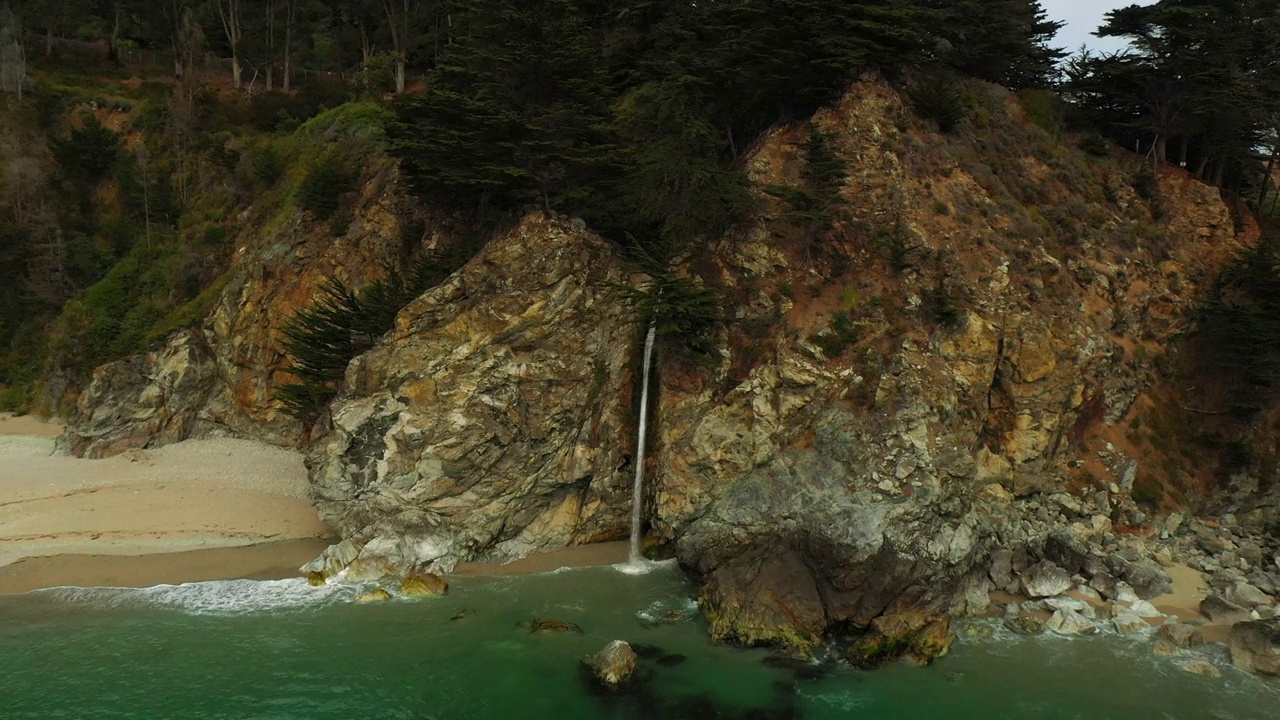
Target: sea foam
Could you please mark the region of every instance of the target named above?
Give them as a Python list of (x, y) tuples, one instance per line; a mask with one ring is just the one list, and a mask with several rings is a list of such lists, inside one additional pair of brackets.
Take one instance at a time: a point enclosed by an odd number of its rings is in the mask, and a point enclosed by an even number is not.
[(305, 579), (293, 578), (270, 581), (234, 580), (199, 582), (138, 588), (96, 587), (59, 587), (36, 591), (62, 602), (107, 607), (166, 607), (194, 614), (228, 615), (286, 609), (295, 609), (353, 600), (360, 590), (359, 586), (335, 583), (313, 588)]

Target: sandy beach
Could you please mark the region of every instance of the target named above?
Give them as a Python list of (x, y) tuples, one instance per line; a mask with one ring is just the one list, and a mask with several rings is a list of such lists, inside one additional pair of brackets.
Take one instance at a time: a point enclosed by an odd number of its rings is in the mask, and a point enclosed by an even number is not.
[(51, 585), (149, 584), (192, 580), (291, 575), (324, 546), (317, 539), (331, 535), (309, 502), (306, 472), (299, 453), (250, 441), (224, 439), (189, 441), (151, 451), (134, 451), (99, 461), (53, 455), (53, 440), (61, 428), (34, 418), (0, 417), (0, 594)]

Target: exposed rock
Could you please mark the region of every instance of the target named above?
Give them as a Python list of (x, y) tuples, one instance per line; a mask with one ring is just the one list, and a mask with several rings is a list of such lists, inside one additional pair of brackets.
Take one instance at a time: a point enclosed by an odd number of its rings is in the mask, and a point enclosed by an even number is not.
[(1112, 599), (1116, 598), (1117, 592), (1117, 580), (1107, 572), (1102, 571), (1093, 575), (1089, 582), (1089, 586), (1100, 594), (1104, 599)]
[(1153, 643), (1152, 648), (1152, 652), (1158, 655), (1170, 656), (1177, 655), (1181, 652), (1181, 648), (1165, 637), (1157, 637)]
[(1186, 672), (1212, 678), (1217, 678), (1221, 677), (1221, 673), (1218, 668), (1208, 661), (1200, 658), (1192, 658), (1179, 663), (1178, 667)]
[(1163, 617), (1164, 613), (1161, 612), (1149, 602), (1144, 600), (1138, 600), (1128, 604), (1127, 611), (1132, 613), (1142, 618), (1154, 618)]
[(946, 655), (955, 639), (948, 616), (931, 616), (915, 613), (878, 616), (872, 623), (868, 633), (851, 646), (846, 654), (849, 660), (859, 667), (875, 667), (907, 655), (920, 665), (927, 665), (934, 659)]
[(1128, 611), (1123, 611), (1113, 616), (1112, 622), (1117, 632), (1123, 634), (1133, 634), (1143, 632), (1151, 627), (1143, 618), (1132, 612)]
[(1164, 639), (1179, 648), (1188, 648), (1203, 645), (1205, 641), (1203, 635), (1199, 629), (1192, 625), (1168, 622), (1158, 627), (1156, 633), (1158, 638)]
[(1232, 661), (1237, 668), (1262, 674), (1280, 676), (1280, 620), (1263, 621), (1242, 622), (1232, 627), (1229, 643), (1229, 648)]
[(326, 224), (307, 221), (297, 212), (283, 220), (253, 217), (238, 223), (240, 234), (230, 240), (236, 249), (214, 308), (199, 326), (171, 334), (160, 348), (97, 368), (89, 386), (81, 393), (58, 445), (64, 451), (84, 457), (105, 457), (132, 448), (154, 447), (191, 438), (243, 436), (281, 445), (295, 445), (302, 437), (302, 425), (283, 413), (275, 397), (276, 385), (293, 379), (282, 371), (288, 360), (278, 349), (281, 328), (296, 311), (307, 306), (330, 277), (358, 286), (383, 276), (386, 266), (399, 264), (405, 250), (404, 221), (416, 212), (401, 192), (396, 169), (390, 162), (379, 162), (367, 170), (348, 228), (337, 238)]
[(378, 602), (390, 600), (392, 596), (386, 589), (378, 587), (371, 591), (360, 594), (355, 598), (356, 602)]
[(1212, 595), (1202, 600), (1200, 606), (1200, 612), (1214, 623), (1223, 624), (1231, 624), (1245, 622), (1251, 618), (1248, 610), (1232, 603), (1217, 595)]
[(598, 652), (584, 660), (590, 667), (596, 679), (601, 683), (607, 686), (617, 686), (630, 679), (636, 668), (637, 656), (629, 644), (621, 640), (615, 640)]
[(1046, 629), (1056, 633), (1066, 635), (1089, 634), (1096, 632), (1096, 627), (1086, 618), (1073, 610), (1056, 610), (1046, 624)]
[(1027, 595), (1034, 598), (1049, 597), (1055, 596), (1070, 590), (1073, 584), (1070, 574), (1050, 561), (1042, 561), (1029, 568), (1022, 574), (1021, 579), (1024, 590)]
[(1044, 608), (1052, 610), (1061, 610), (1074, 612), (1090, 620), (1095, 619), (1096, 615), (1095, 608), (1086, 602), (1072, 598), (1064, 597), (1057, 597), (1053, 598), (1048, 598), (1043, 601)]
[(1225, 593), (1225, 599), (1241, 607), (1251, 609), (1261, 605), (1269, 606), (1276, 600), (1247, 582), (1237, 582)]
[(446, 594), (449, 588), (449, 584), (436, 574), (425, 574), (411, 575), (403, 579), (401, 583), (401, 594), (408, 596), (436, 596)]
[(1009, 585), (1013, 579), (1012, 559), (1013, 553), (1006, 548), (999, 548), (992, 553), (989, 576), (996, 587), (1003, 588)]
[(506, 235), (493, 240), (463, 269), (407, 307), (398, 317), (396, 329), (349, 367), (344, 390), (332, 406), (332, 429), (311, 448), (308, 463), (321, 517), (342, 534), (363, 541), (360, 560), (380, 560), (400, 575), (424, 570), (447, 571), (462, 560), (502, 560), (600, 538), (625, 537), (629, 524), (630, 487), (622, 461), (631, 437), (628, 373), (635, 334), (628, 310), (613, 288), (628, 282), (614, 248), (598, 237), (535, 213)]
[(358, 557), (361, 545), (350, 539), (346, 539), (326, 548), (321, 555), (299, 568), (304, 573), (318, 572), (325, 578), (332, 577), (339, 574)]
[(1068, 573), (1077, 573), (1083, 568), (1089, 555), (1089, 550), (1085, 540), (1069, 530), (1064, 529), (1051, 534), (1046, 541), (1044, 551), (1044, 557), (1057, 565)]
[(1140, 598), (1147, 599), (1172, 592), (1173, 587), (1171, 578), (1159, 563), (1148, 557), (1127, 558), (1117, 555), (1112, 555), (1106, 560), (1113, 574), (1128, 583)]
[(538, 618), (533, 620), (528, 625), (529, 633), (572, 632), (581, 634), (582, 630), (578, 625), (570, 622), (551, 619)]
[(323, 573), (316, 571), (310, 571), (307, 575), (308, 584), (313, 587), (320, 587), (326, 585), (326, 579)]

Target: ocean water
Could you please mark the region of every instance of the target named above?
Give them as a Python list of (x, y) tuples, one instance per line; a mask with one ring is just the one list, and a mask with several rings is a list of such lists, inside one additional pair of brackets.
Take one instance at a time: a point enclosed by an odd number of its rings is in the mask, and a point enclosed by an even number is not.
[[(456, 579), (447, 597), (355, 605), (353, 587), (310, 588), (302, 580), (204, 583), (139, 590), (62, 588), (0, 598), (0, 719), (80, 718), (322, 720), (380, 719), (769, 718), (949, 719), (1136, 720), (1147, 718), (1270, 720), (1280, 719), (1280, 685), (1230, 669), (1220, 647), (1200, 652), (1223, 670), (1218, 680), (1190, 674), (1177, 667), (1185, 659), (1154, 656), (1147, 640), (1104, 634), (1079, 639), (1015, 637), (1001, 631), (960, 641), (950, 655), (927, 669), (901, 664), (870, 673), (843, 667), (774, 668), (766, 652), (713, 645), (694, 609), (692, 587), (674, 567), (635, 577), (604, 567), (529, 576)], [(646, 680), (631, 693), (594, 692), (582, 679), (580, 659), (616, 638), (647, 646)], [(550, 617), (580, 624), (583, 633), (530, 634), (527, 620)]]

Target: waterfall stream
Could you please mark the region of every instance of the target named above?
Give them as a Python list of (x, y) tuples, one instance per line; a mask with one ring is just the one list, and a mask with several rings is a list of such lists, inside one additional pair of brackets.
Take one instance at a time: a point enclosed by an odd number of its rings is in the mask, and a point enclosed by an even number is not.
[(635, 471), (630, 538), (629, 566), (638, 566), (642, 564), (641, 531), (645, 450), (646, 442), (649, 387), (652, 353), (656, 335), (656, 325), (651, 323), (646, 338), (643, 361), (640, 408), (637, 447), (635, 461)]

